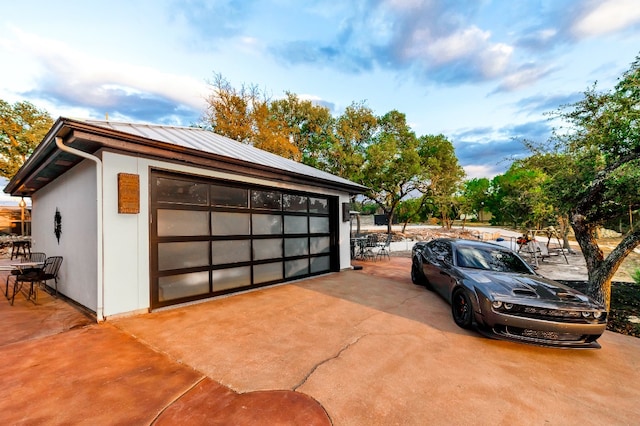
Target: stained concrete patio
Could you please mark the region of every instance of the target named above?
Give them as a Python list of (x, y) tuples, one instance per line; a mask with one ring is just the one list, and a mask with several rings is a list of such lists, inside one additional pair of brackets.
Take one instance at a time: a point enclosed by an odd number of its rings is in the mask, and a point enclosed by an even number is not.
[(1, 424), (313, 424), (355, 425), (492, 424), (635, 424), (640, 416), (640, 339), (607, 332), (600, 339), (602, 350), (558, 350), (488, 339), (455, 327), (446, 303), (432, 293), (410, 283), (408, 257), (361, 263), (364, 269), (337, 273), (183, 307), (96, 324), (69, 304), (43, 295), (37, 306), (18, 296), (15, 306), (0, 302), (0, 349), (3, 396), (0, 400)]

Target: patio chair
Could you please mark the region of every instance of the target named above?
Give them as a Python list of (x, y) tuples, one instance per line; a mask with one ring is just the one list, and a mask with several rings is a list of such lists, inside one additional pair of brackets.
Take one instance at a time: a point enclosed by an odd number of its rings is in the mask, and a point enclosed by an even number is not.
[(30, 286), (29, 291), (27, 298), (29, 300), (33, 295), (35, 301), (37, 297), (37, 293), (34, 293), (34, 287), (36, 283), (40, 283), (43, 271), (39, 269), (32, 268), (30, 269), (24, 271), (26, 272), (14, 276), (15, 281), (13, 286), (13, 290), (12, 294), (10, 298), (10, 304), (13, 305), (14, 304), (15, 296), (21, 291), (22, 287), (25, 283), (29, 283)]
[(376, 256), (374, 249), (376, 248), (378, 243), (376, 234), (368, 234), (367, 237), (365, 248), (363, 255), (364, 259), (366, 260), (368, 259), (375, 260)]
[(392, 235), (391, 234), (387, 234), (387, 236), (384, 242), (378, 243), (378, 250), (376, 254), (376, 258), (380, 257), (380, 258), (385, 256), (390, 259), (390, 245), (392, 237)]
[[(40, 262), (44, 264), (46, 258), (46, 254), (41, 252), (31, 252), (29, 255), (22, 258), (22, 263), (27, 262)], [(18, 269), (12, 269), (9, 273), (6, 280), (5, 295), (8, 299), (8, 293), (9, 279), (11, 276), (15, 276), (31, 271), (28, 269), (24, 270)]]
[(11, 299), (11, 306), (14, 303), (15, 297), (25, 283), (30, 285), (29, 291), (27, 299), (37, 300), (37, 295), (38, 285), (43, 284), (46, 286), (46, 282), (53, 279), (55, 282), (55, 294), (57, 297), (57, 281), (58, 273), (63, 259), (60, 255), (46, 258), (44, 265), (41, 269), (36, 268), (25, 270), (25, 272), (15, 276), (15, 281), (13, 289), (13, 293)]
[(46, 259), (43, 269), (42, 268), (43, 273), (41, 279), (42, 283), (46, 286), (47, 281), (54, 280), (55, 284), (55, 296), (57, 297), (58, 292), (57, 288), (58, 280), (58, 274), (63, 260), (63, 256), (54, 256)]

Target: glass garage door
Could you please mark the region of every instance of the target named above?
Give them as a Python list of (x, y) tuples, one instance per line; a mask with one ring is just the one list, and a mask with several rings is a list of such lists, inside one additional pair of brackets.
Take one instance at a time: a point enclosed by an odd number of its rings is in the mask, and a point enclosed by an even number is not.
[(238, 186), (227, 182), (207, 181), (163, 174), (155, 172), (152, 176), (151, 201), (152, 208), (151, 243), (152, 308), (159, 307), (333, 271), (338, 270), (337, 221), (337, 199), (333, 197), (276, 190), (269, 188)]

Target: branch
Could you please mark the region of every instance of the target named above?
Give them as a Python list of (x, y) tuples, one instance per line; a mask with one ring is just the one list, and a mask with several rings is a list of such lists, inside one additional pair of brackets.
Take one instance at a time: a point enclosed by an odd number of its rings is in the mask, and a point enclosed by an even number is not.
[(627, 233), (620, 243), (619, 243), (597, 268), (603, 271), (608, 271), (608, 279), (612, 278), (622, 262), (640, 243), (640, 228), (628, 233)]

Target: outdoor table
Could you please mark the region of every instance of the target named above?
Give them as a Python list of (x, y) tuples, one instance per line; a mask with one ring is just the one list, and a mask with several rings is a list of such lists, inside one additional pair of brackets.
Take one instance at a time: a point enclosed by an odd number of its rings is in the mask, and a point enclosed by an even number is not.
[(357, 259), (365, 260), (366, 256), (367, 248), (367, 236), (363, 237), (355, 237), (351, 239), (352, 243), (352, 258)]
[(17, 240), (12, 242), (11, 259), (22, 257), (26, 258), (29, 253), (30, 255), (31, 249), (31, 240)]

